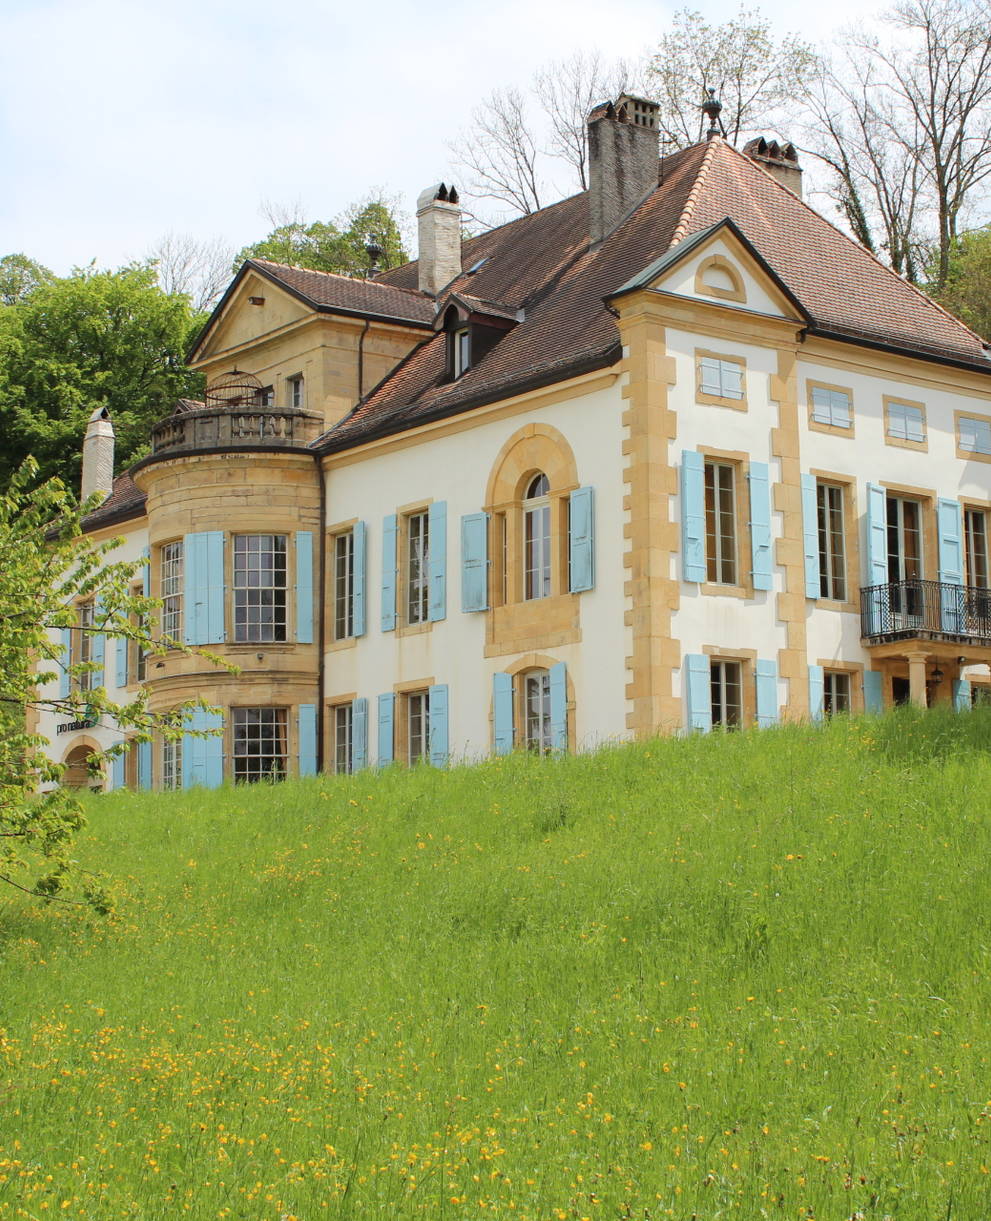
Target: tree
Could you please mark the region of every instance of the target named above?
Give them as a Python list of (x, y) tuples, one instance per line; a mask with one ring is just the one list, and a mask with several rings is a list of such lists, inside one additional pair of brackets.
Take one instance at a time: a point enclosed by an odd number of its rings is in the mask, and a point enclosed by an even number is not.
[(938, 301), (991, 343), (991, 224), (961, 235), (950, 257), (948, 274), (942, 288), (935, 291)]
[(0, 258), (0, 302), (4, 305), (12, 305), (24, 299), (38, 286), (52, 282), (55, 278), (53, 273), (47, 268), (23, 254), (13, 253)]
[(369, 258), (366, 247), (372, 240), (383, 249), (378, 265), (382, 271), (409, 261), (403, 233), (403, 220), (394, 202), (380, 194), (352, 204), (336, 222), (306, 222), (297, 208), (289, 211), (268, 207), (267, 216), (274, 227), (265, 239), (241, 250), (234, 262), (235, 272), (247, 258), (255, 257), (295, 266), (359, 277), (365, 276), (369, 269)]
[(230, 267), (234, 254), (233, 248), (221, 240), (199, 241), (190, 234), (169, 233), (161, 239), (149, 254), (149, 262), (155, 266), (159, 287), (169, 296), (184, 295), (188, 297), (194, 313), (199, 314), (210, 310), (218, 301), (230, 279)]
[[(28, 718), (44, 709), (70, 718), (112, 724), (141, 742), (156, 734), (175, 739), (183, 732), (183, 713), (199, 704), (192, 700), (165, 716), (150, 713), (145, 690), (125, 704), (111, 700), (102, 684), (102, 663), (83, 660), (78, 645), (66, 653), (61, 642), (62, 633), (134, 641), (154, 653), (174, 648), (191, 651), (179, 641), (154, 634), (141, 623), (153, 623), (157, 601), (131, 594), (131, 582), (141, 564), (113, 560), (112, 553), (120, 540), (96, 542), (82, 533), (80, 508), (58, 479), (37, 484), (38, 465), (29, 459), (14, 475), (0, 499), (0, 799), (0, 881), (38, 898), (72, 897), (107, 911), (110, 900), (102, 879), (77, 873), (70, 854), (73, 838), (84, 823), (81, 806), (71, 790), (45, 787), (57, 783), (63, 770), (48, 759), (45, 739), (28, 728)], [(82, 627), (76, 603), (81, 599), (94, 604), (92, 625)], [(105, 759), (125, 750), (121, 745), (106, 753)], [(67, 681), (53, 693), (61, 674)]]
[(203, 378), (184, 367), (184, 356), (195, 322), (186, 297), (166, 295), (155, 283), (155, 271), (150, 265), (136, 265), (116, 271), (76, 270), (71, 276), (38, 286), (20, 301), (0, 311), (0, 480), (8, 480), (27, 454), (34, 454), (43, 476), (59, 475), (69, 486), (78, 486), (81, 446), (86, 423), (95, 406), (108, 407), (116, 430), (118, 462), (131, 461), (145, 449), (150, 427), (179, 397), (198, 397)]
[(991, 0), (903, 0), (884, 16), (884, 24), (895, 36), (884, 41), (876, 31), (856, 30), (847, 36), (838, 59), (826, 65), (811, 97), (812, 122), (811, 149), (834, 173), (832, 193), (849, 217), (849, 202), (859, 200), (863, 210), (863, 225), (854, 222), (854, 232), (870, 246), (862, 229), (876, 227), (884, 235), (880, 244), (894, 268), (912, 279), (918, 278), (930, 245), (935, 251), (932, 286), (938, 293), (946, 282), (960, 226), (970, 207), (982, 197), (991, 171)]
[(711, 87), (723, 105), (722, 118), (728, 140), (736, 145), (747, 132), (775, 127), (784, 109), (817, 59), (812, 47), (791, 34), (777, 40), (772, 34), (770, 23), (756, 10), (741, 9), (738, 16), (719, 26), (710, 25), (701, 13), (685, 8), (673, 14), (671, 31), (662, 37), (648, 69), (648, 88), (660, 107), (659, 120), (663, 143), (674, 148), (686, 147), (703, 139), (705, 122), (700, 107)]

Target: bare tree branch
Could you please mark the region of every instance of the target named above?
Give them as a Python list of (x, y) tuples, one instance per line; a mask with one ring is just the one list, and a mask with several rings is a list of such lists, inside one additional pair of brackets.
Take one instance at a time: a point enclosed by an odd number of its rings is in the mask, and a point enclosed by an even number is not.
[(230, 278), (230, 271), (234, 250), (219, 239), (211, 241), (199, 241), (190, 234), (169, 233), (160, 240), (149, 256), (155, 262), (160, 286), (168, 294), (186, 294), (193, 308), (197, 313), (211, 308), (219, 298)]

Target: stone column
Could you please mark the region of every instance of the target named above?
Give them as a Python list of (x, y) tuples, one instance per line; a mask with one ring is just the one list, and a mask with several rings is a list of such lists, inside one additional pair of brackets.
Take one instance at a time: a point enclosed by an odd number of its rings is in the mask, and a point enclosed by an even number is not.
[(927, 708), (926, 683), (926, 675), (927, 655), (923, 652), (909, 652), (907, 656), (909, 669), (910, 699), (913, 705), (923, 708)]

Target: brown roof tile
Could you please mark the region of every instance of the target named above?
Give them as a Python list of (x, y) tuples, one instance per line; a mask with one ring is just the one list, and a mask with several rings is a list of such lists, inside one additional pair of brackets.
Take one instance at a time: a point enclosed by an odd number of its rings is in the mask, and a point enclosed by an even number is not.
[(96, 529), (143, 515), (146, 498), (144, 493), (136, 486), (128, 473), (124, 473), (115, 478), (111, 494), (106, 501), (83, 519), (83, 528), (88, 531)]
[(389, 283), (379, 278), (372, 280), (353, 278), (333, 273), (293, 267), (263, 259), (249, 259), (248, 264), (267, 277), (283, 285), (318, 309), (339, 310), (362, 315), (368, 315), (421, 325), (431, 325), (436, 307), (433, 298), (416, 290)]

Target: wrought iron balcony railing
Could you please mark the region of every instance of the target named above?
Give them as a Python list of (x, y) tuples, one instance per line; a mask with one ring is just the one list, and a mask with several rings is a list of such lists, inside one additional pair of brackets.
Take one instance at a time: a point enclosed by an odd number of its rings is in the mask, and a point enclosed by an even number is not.
[(991, 643), (991, 590), (930, 580), (913, 579), (867, 587), (861, 590), (862, 637), (874, 642), (915, 638), (938, 639), (943, 638), (981, 640)]

